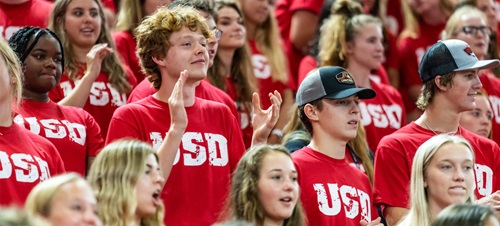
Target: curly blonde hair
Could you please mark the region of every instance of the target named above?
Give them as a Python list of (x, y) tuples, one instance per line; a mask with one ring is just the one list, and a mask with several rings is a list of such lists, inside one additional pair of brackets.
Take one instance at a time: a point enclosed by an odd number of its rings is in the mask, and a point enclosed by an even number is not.
[(150, 81), (155, 89), (159, 89), (161, 84), (161, 75), (158, 66), (152, 58), (165, 58), (171, 45), (169, 40), (172, 33), (180, 31), (184, 27), (188, 28), (192, 31), (196, 31), (200, 33), (206, 38), (210, 38), (214, 35), (210, 30), (206, 23), (204, 18), (194, 8), (185, 6), (178, 6), (170, 9), (164, 6), (159, 8), (154, 14), (148, 17), (137, 27), (135, 31), (137, 43), (137, 53), (139, 57), (141, 66), (143, 73), (147, 74)]

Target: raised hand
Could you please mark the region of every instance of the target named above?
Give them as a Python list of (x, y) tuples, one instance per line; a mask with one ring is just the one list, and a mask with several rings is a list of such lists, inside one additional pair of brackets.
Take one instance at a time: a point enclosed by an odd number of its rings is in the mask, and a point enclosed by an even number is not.
[(261, 108), (259, 95), (254, 91), (252, 99), (253, 109), (252, 122), (253, 130), (252, 145), (262, 143), (266, 143), (269, 136), (272, 130), (276, 124), (279, 118), (280, 107), (282, 102), (282, 97), (278, 91), (274, 91), (274, 93), (269, 93), (269, 97), (271, 101), (272, 105), (268, 109), (264, 110)]
[(175, 129), (182, 130), (182, 134), (183, 133), (188, 123), (186, 111), (184, 106), (183, 93), (184, 86), (187, 78), (188, 74), (187, 70), (182, 71), (178, 80), (175, 85), (171, 95), (167, 102), (168, 102), (171, 118), (171, 129), (169, 130)]
[(175, 85), (171, 95), (167, 102), (168, 102), (171, 120), (171, 124), (169, 129), (163, 141), (158, 150), (159, 162), (163, 177), (167, 179), (172, 169), (174, 160), (181, 142), (184, 133), (188, 123), (187, 114), (185, 110), (183, 98), (183, 91), (186, 80), (188, 76), (187, 70), (182, 71), (178, 80)]
[(102, 43), (98, 44), (95, 44), (89, 52), (88, 52), (86, 56), (87, 66), (87, 71), (90, 72), (89, 74), (97, 76), (101, 70), (101, 66), (102, 62), (106, 56), (113, 53), (113, 49), (109, 47), (107, 43)]

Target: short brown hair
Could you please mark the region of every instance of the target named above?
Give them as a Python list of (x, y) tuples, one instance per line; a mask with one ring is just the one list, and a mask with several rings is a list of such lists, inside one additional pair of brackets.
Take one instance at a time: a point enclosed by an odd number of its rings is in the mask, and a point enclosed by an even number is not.
[(298, 111), (299, 117), (300, 119), (306, 129), (311, 135), (312, 137), (313, 133), (312, 125), (309, 119), (306, 115), (304, 111), (305, 106), (308, 104), (309, 104), (315, 107), (320, 111), (321, 111), (323, 107), (323, 103), (322, 102), (323, 98), (320, 99), (316, 100), (315, 100), (304, 105), (298, 107), (299, 113)]

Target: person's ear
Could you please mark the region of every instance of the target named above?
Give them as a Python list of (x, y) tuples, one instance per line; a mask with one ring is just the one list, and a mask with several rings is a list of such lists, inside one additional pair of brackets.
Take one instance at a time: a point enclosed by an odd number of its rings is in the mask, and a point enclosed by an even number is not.
[(346, 42), (345, 49), (345, 54), (348, 55), (352, 53), (353, 52), (354, 44), (351, 42)]
[(157, 65), (164, 66), (166, 65), (166, 58), (161, 58), (163, 59), (157, 58), (159, 57), (152, 56), (152, 59)]
[(448, 89), (448, 87), (446, 86), (441, 85), (441, 82), (442, 76), (439, 75), (435, 77), (434, 80), (435, 83), (437, 88), (442, 91), (447, 91)]
[(319, 120), (318, 116), (319, 110), (314, 106), (310, 104), (306, 104), (304, 107), (304, 113), (308, 119), (312, 122), (313, 121), (317, 121)]

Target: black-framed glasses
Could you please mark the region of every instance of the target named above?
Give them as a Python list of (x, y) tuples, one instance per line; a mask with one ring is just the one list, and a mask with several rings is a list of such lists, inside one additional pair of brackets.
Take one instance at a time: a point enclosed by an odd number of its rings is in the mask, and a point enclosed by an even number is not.
[(466, 34), (472, 34), (476, 35), (478, 31), (482, 31), (480, 32), (484, 35), (490, 35), (492, 32), (490, 28), (486, 26), (464, 26), (463, 28), (462, 26), (462, 31)]
[(212, 31), (214, 34), (217, 40), (218, 41), (219, 41), (223, 32), (223, 31), (217, 28), (213, 29)]

